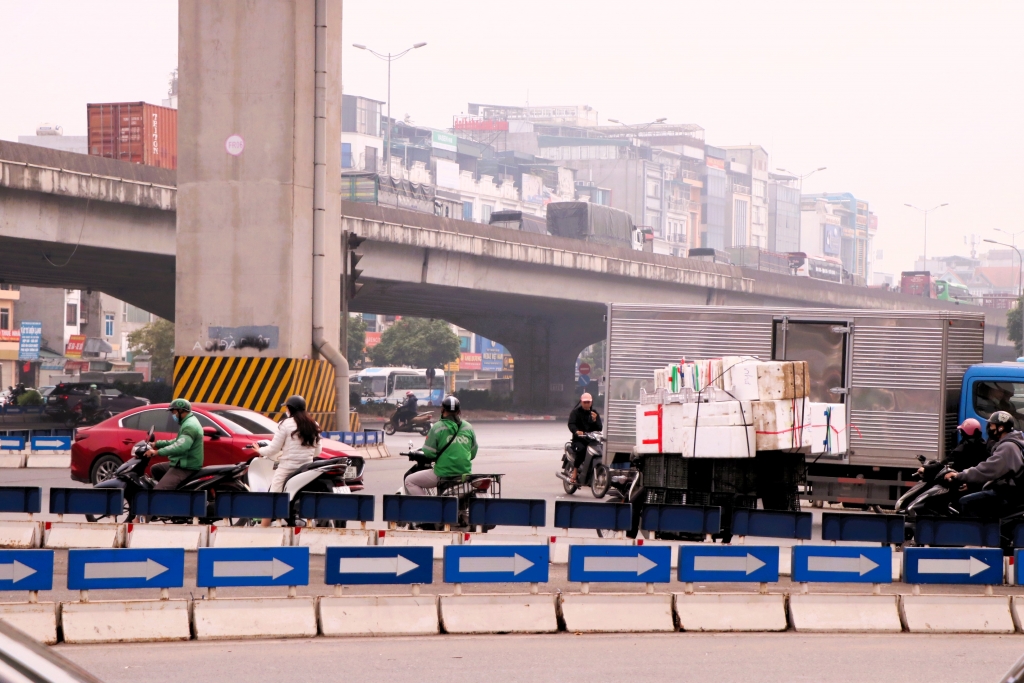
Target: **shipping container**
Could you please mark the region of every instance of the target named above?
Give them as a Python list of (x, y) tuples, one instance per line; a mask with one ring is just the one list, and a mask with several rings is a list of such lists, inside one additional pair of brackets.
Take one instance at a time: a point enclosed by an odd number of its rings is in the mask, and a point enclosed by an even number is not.
[(901, 275), (901, 293), (930, 298), (932, 293), (932, 286), (931, 275), (929, 271), (904, 271)]
[(119, 160), (176, 170), (177, 156), (177, 110), (141, 102), (87, 104), (89, 154)]

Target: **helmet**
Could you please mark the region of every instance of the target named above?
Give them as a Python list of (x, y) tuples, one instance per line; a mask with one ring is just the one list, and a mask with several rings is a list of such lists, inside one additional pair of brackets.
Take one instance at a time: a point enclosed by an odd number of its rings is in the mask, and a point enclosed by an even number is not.
[(979, 421), (973, 418), (967, 418), (957, 429), (968, 436), (973, 436), (981, 432), (981, 425)]
[(188, 412), (191, 412), (191, 406), (188, 400), (180, 398), (174, 400), (169, 404), (168, 410), (180, 410)]
[(450, 412), (460, 412), (460, 401), (453, 395), (449, 395), (444, 398), (441, 403), (442, 408)]
[(989, 425), (998, 427), (1000, 426), (1005, 427), (1011, 430), (1015, 427), (1015, 422), (1013, 417), (1006, 411), (995, 411), (989, 418), (988, 423)]
[(93, 389), (97, 389), (97, 385), (95, 384), (91, 384), (90, 386), (90, 390)]
[(300, 395), (293, 395), (288, 398), (283, 405), (286, 406), (292, 410), (292, 412), (305, 411), (307, 407), (305, 399)]
[(406, 397), (411, 397), (415, 396), (414, 392), (410, 390), (405, 393)]
[(580, 397), (580, 402), (593, 401), (592, 395), (589, 393), (583, 393)]

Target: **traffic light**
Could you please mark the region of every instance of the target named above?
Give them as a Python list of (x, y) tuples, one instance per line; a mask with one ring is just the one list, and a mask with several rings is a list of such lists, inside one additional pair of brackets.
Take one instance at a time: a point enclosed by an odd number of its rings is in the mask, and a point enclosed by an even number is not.
[(353, 233), (348, 233), (347, 240), (348, 266), (347, 270), (346, 293), (349, 300), (353, 299), (364, 285), (357, 281), (363, 271), (356, 266), (362, 258), (362, 254), (360, 254), (356, 251), (366, 238), (357, 235)]

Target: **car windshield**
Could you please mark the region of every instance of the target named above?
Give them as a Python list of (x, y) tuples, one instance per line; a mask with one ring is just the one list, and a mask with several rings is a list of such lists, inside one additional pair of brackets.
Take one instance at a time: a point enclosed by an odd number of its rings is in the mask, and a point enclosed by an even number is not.
[(239, 410), (217, 410), (211, 412), (225, 422), (232, 432), (238, 434), (253, 434), (260, 435), (277, 433), (278, 423), (263, 415), (253, 411), (237, 409)]

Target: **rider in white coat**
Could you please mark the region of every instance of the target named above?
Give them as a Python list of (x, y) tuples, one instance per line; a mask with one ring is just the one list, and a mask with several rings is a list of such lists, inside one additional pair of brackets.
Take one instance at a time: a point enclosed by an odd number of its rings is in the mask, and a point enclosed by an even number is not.
[[(306, 411), (306, 402), (302, 396), (296, 395), (289, 398), (284, 405), (288, 416), (279, 424), (277, 433), (268, 445), (257, 449), (258, 455), (269, 458), (278, 462), (270, 488), (271, 492), (282, 492), (286, 480), (301, 467), (320, 455), (322, 448), (319, 426)], [(263, 519), (262, 526), (270, 526), (271, 519)]]

